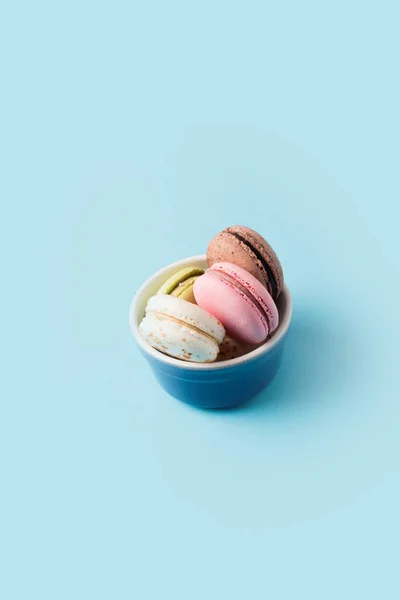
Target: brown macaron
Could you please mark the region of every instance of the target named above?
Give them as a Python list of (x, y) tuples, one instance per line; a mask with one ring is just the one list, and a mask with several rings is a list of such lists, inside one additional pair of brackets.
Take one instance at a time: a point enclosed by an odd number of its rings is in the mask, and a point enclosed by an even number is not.
[(232, 226), (217, 234), (210, 242), (207, 249), (207, 261), (210, 268), (214, 263), (221, 262), (229, 262), (237, 265), (245, 269), (257, 278), (260, 282), (264, 284), (271, 296), (275, 299), (278, 297), (283, 287), (284, 280), (282, 267), (278, 258), (274, 251), (264, 238), (250, 228), (243, 226)]
[(215, 362), (219, 362), (229, 360), (240, 357), (247, 354), (261, 345), (259, 344), (255, 345), (236, 341), (231, 338), (226, 334), (220, 346), (219, 353)]

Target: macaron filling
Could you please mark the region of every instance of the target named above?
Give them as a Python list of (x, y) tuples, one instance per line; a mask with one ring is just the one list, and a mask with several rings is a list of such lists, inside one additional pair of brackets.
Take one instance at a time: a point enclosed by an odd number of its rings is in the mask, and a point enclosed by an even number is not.
[(184, 281), (179, 282), (177, 286), (172, 290), (171, 295), (179, 297), (185, 293), (190, 287), (194, 285), (195, 280), (202, 274), (198, 274), (200, 275), (193, 276), (189, 278)]
[(154, 316), (160, 320), (167, 320), (175, 322), (188, 328), (202, 335), (209, 339), (213, 342), (217, 342), (219, 345), (220, 340), (208, 333), (192, 324), (189, 324), (183, 320), (173, 316), (164, 314), (156, 311), (147, 311), (147, 316)]
[(228, 229), (225, 232), (234, 237), (248, 247), (249, 249), (256, 257), (265, 271), (269, 282), (271, 286), (272, 297), (275, 298), (277, 297), (278, 288), (276, 279), (270, 266), (261, 253), (258, 249), (245, 238), (241, 235)]
[(183, 287), (184, 285), (186, 290), (196, 278), (204, 273), (203, 269), (195, 267), (188, 267), (171, 276), (161, 287), (158, 291), (156, 295), (167, 294), (179, 295), (184, 292)]

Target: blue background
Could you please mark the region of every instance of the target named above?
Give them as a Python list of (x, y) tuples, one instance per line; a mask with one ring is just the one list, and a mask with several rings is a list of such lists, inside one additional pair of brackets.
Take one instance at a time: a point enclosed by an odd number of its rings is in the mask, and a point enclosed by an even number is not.
[[(390, 1), (177, 2), (42, 2), (7, 2), (0, 10), (1, 97), (0, 144), (2, 360), (0, 434), (0, 596), (5, 599), (126, 599), (340, 599), (398, 598), (400, 402), (399, 363), (399, 68), (398, 2)], [(204, 252), (210, 237), (235, 222), (256, 228), (272, 243), (281, 258), (296, 307), (283, 368), (268, 392), (241, 410), (218, 413), (197, 411), (173, 400), (157, 387), (128, 330), (128, 307), (136, 288), (154, 271), (179, 258)]]

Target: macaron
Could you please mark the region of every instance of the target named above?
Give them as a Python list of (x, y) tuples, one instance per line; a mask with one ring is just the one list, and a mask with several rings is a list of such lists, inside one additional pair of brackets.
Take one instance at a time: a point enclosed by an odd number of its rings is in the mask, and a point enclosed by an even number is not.
[(166, 294), (178, 297), (192, 303), (195, 303), (195, 299), (193, 293), (193, 285), (197, 278), (204, 273), (203, 269), (195, 267), (187, 267), (172, 275), (161, 287), (156, 294)]
[(254, 350), (259, 347), (259, 345), (243, 343), (233, 339), (227, 335), (226, 335), (220, 346), (219, 352), (218, 356), (216, 360), (218, 362), (230, 360), (243, 356)]
[(250, 228), (242, 226), (233, 226), (225, 229), (214, 237), (210, 242), (207, 249), (207, 260), (209, 267), (216, 263), (228, 261), (243, 268), (255, 277), (263, 284), (274, 299), (277, 299), (283, 287), (284, 281), (282, 266), (277, 256), (274, 251), (265, 239), (259, 234)]
[(225, 335), (225, 330), (221, 323), (213, 316), (198, 306), (175, 296), (163, 294), (159, 294), (150, 298), (146, 308), (146, 314), (139, 327), (142, 336), (146, 342), (159, 351), (181, 360), (193, 362), (213, 362), (217, 357), (219, 350), (219, 346)]
[(222, 323), (230, 337), (241, 342), (252, 344), (261, 344), (279, 325), (279, 315), (278, 310), (273, 299), (265, 287), (253, 275), (237, 265), (226, 262), (214, 263), (202, 276), (197, 279), (194, 285), (194, 295), (199, 306), (214, 316)]

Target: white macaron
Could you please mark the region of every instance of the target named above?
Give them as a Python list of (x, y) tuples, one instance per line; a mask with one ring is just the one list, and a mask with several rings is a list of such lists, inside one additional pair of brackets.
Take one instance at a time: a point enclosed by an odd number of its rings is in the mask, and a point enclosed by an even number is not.
[(182, 360), (194, 362), (213, 362), (217, 357), (220, 344), (224, 338), (225, 332), (223, 325), (214, 317), (198, 306), (180, 298), (171, 295), (161, 294), (150, 298), (146, 308), (146, 314), (139, 327), (142, 336), (151, 346), (168, 355)]

